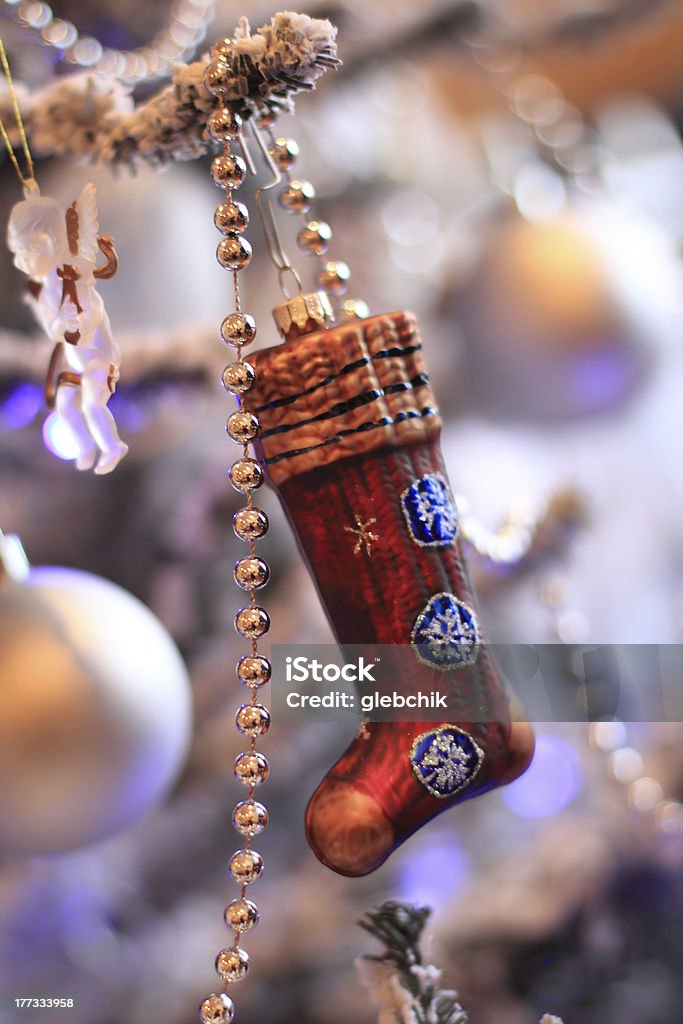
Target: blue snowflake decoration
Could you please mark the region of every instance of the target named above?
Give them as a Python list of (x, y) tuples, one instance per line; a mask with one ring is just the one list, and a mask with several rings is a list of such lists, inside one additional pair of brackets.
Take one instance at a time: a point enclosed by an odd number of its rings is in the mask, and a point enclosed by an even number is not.
[(455, 506), (446, 480), (440, 474), (429, 474), (415, 480), (401, 495), (401, 502), (404, 515), (411, 536), (415, 543), (422, 547), (449, 547), (457, 536), (457, 518)]
[(436, 798), (448, 798), (458, 793), (470, 784), (479, 771), (484, 759), (484, 753), (469, 734), (455, 726), (449, 725), (423, 733), (417, 737), (411, 746), (410, 759), (413, 772), (420, 783)]
[(441, 671), (448, 671), (474, 664), (478, 656), (480, 641), (479, 626), (474, 612), (466, 604), (450, 593), (438, 593), (431, 598), (415, 621), (411, 636), (411, 644), (416, 655), (421, 662)]

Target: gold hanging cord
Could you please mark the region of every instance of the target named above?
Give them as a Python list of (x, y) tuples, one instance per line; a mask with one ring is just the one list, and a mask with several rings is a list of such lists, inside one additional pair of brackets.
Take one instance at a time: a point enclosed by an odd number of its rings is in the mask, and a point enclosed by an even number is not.
[(33, 162), (24, 125), (4, 44), (0, 36), (0, 59), (8, 87), (15, 119), (26, 163), (27, 173), (23, 173), (5, 125), (0, 117), (0, 132), (10, 158), (20, 181), (25, 190), (32, 190), (37, 189), (37, 183), (35, 178)]

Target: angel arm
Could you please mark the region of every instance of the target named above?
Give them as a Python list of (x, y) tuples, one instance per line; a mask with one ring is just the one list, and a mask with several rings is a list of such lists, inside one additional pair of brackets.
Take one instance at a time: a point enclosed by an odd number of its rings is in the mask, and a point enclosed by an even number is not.
[(103, 265), (95, 268), (93, 274), (96, 279), (108, 279), (114, 276), (118, 270), (119, 262), (114, 243), (114, 239), (110, 236), (98, 236), (97, 241), (99, 249), (105, 257), (107, 262)]

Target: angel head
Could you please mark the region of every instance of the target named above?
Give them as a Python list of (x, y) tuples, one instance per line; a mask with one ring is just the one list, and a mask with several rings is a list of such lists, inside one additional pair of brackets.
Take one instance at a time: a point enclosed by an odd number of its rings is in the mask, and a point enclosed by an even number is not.
[(34, 278), (45, 278), (61, 263), (65, 261), (69, 251), (64, 211), (53, 198), (39, 196), (32, 196), (14, 205), (11, 212), (7, 232), (7, 242), (10, 250), (14, 255), (14, 262), (18, 269)]

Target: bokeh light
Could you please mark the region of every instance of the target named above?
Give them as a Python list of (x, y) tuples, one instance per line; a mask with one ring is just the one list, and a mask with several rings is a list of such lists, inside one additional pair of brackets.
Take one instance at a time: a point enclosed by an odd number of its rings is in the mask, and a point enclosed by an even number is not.
[(458, 845), (454, 834), (450, 832), (432, 838), (428, 843), (421, 839), (414, 840), (400, 864), (395, 890), (398, 898), (418, 906), (438, 907), (445, 903), (467, 884), (470, 873), (468, 857), (466, 851)]
[(557, 735), (541, 735), (537, 741), (534, 759), (530, 767), (522, 777), (503, 790), (503, 799), (509, 808), (520, 816), (530, 818), (543, 818), (556, 814), (574, 800), (581, 787), (581, 776), (578, 759), (572, 747)]
[(60, 415), (53, 411), (45, 420), (42, 430), (44, 442), (49, 451), (62, 460), (71, 461), (77, 459), (80, 454), (80, 448), (77, 441), (68, 425)]
[(43, 393), (41, 388), (36, 384), (26, 381), (13, 381), (9, 386), (3, 389), (3, 394), (0, 400), (0, 427), (7, 430), (16, 430), (27, 426), (37, 415), (43, 403)]

